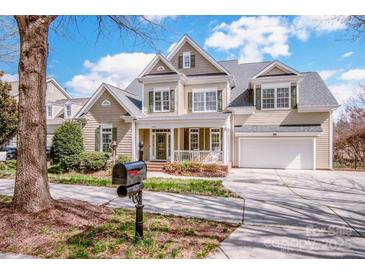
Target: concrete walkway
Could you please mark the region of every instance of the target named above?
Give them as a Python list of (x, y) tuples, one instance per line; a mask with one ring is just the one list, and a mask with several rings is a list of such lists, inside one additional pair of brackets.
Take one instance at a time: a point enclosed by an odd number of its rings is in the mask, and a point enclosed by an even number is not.
[(0, 253), (0, 259), (35, 259), (35, 257), (30, 256), (21, 254), (9, 253)]
[[(160, 192), (153, 192), (143, 191), (143, 198), (144, 210), (148, 212), (198, 218), (210, 220), (234, 223), (241, 223), (242, 219), (243, 205), (243, 200), (235, 198), (227, 198), (192, 195), (188, 195)], [(126, 198), (119, 198), (116, 194), (116, 189), (112, 188), (75, 185), (55, 184), (50, 183), (51, 196), (56, 199), (75, 199), (89, 202), (97, 205), (106, 204), (111, 207), (118, 208), (134, 208), (134, 205), (130, 199)], [(0, 194), (7, 195), (13, 195), (14, 180), (10, 179), (0, 179)]]
[(224, 185), (245, 199), (244, 223), (221, 244), (220, 249), (212, 258), (334, 258), (365, 258), (365, 172), (303, 171), (275, 170), (241, 169), (233, 169), (225, 181)]

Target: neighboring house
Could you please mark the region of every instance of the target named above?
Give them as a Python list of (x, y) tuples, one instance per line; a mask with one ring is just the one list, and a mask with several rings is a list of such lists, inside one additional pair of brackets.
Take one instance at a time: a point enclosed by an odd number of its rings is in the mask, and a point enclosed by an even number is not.
[(75, 117), (83, 121), (84, 142), (87, 150), (110, 151), (111, 142), (116, 141), (118, 154), (126, 154), (137, 160), (139, 141), (144, 143), (144, 160), (149, 161), (186, 161), (214, 162), (237, 167), (311, 169), (332, 169), (332, 113), (339, 105), (318, 74), (314, 72), (302, 73), (278, 61), (239, 64), (237, 60), (216, 61), (186, 34), (174, 47), (166, 57), (157, 54), (139, 76), (125, 90), (103, 83)]
[[(80, 110), (87, 100), (87, 98), (81, 98), (73, 99), (71, 95), (64, 89), (61, 86), (54, 78), (47, 79), (46, 103), (46, 107), (45, 114), (47, 117), (47, 146), (50, 146), (52, 142), (52, 138), (55, 130), (58, 127), (66, 120), (74, 118), (75, 114)], [(10, 94), (17, 100), (19, 95), (18, 90), (18, 81), (14, 82), (10, 82), (11, 88)], [(8, 144), (8, 146), (16, 146), (16, 135)]]

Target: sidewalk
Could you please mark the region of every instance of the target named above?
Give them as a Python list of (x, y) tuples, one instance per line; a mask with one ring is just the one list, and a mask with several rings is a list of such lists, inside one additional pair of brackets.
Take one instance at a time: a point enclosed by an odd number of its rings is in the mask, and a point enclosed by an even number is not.
[[(160, 192), (155, 192), (143, 191), (143, 198), (144, 210), (148, 212), (206, 219), (208, 220), (219, 221), (234, 223), (240, 223), (242, 219), (243, 207), (243, 200), (235, 198), (228, 198), (193, 195), (188, 195)], [(97, 205), (106, 204), (111, 207), (117, 208), (121, 207), (126, 208), (134, 208), (133, 202), (128, 198), (119, 198), (116, 194), (116, 189), (112, 188), (75, 185), (57, 184), (50, 183), (51, 196), (56, 199), (75, 199), (89, 202)], [(13, 195), (14, 179), (0, 179), (0, 194), (9, 195)]]

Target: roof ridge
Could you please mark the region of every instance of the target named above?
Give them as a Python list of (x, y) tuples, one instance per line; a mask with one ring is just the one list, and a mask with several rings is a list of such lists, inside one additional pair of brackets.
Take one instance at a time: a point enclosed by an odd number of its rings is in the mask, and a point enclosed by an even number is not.
[(136, 95), (130, 92), (125, 89), (123, 89), (119, 87), (109, 84), (104, 82), (104, 84), (105, 84), (111, 87), (115, 88), (119, 90), (135, 97), (138, 97), (136, 98), (134, 99), (138, 99), (140, 98)]

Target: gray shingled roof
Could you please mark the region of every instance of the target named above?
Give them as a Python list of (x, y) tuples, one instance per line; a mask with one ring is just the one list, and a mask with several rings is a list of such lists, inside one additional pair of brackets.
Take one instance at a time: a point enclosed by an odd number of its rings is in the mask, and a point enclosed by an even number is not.
[(250, 95), (248, 89), (247, 91), (249, 80), (259, 72), (263, 70), (266, 67), (273, 63), (273, 61), (262, 62), (252, 63), (239, 64), (237, 60), (230, 60), (228, 61), (220, 61), (219, 63), (227, 70), (233, 75), (236, 85), (231, 92), (231, 100), (230, 106), (251, 106), (253, 101), (253, 97), (250, 101)]
[(317, 72), (307, 72), (303, 74), (304, 78), (299, 84), (299, 105), (302, 106), (334, 106), (332, 107), (338, 106), (338, 102), (328, 88), (320, 76)]
[(142, 98), (142, 94), (143, 84), (136, 79), (135, 79), (124, 89), (129, 92), (133, 94), (139, 98)]
[(113, 94), (116, 97), (121, 101), (119, 102), (123, 102), (130, 111), (132, 113), (129, 113), (130, 115), (135, 116), (143, 116), (143, 114), (141, 110), (141, 102), (138, 97), (134, 94), (130, 92), (111, 85), (109, 84), (105, 84), (108, 88)]
[(235, 127), (235, 132), (243, 132), (241, 133), (248, 132), (318, 132), (322, 132), (321, 126), (319, 125), (294, 125), (296, 126), (290, 125), (243, 125), (245, 126), (241, 126)]
[(73, 98), (71, 99), (60, 99), (53, 102), (53, 104), (57, 105), (61, 105), (61, 106), (69, 102), (73, 104), (79, 105), (83, 105), (90, 99), (88, 98)]

